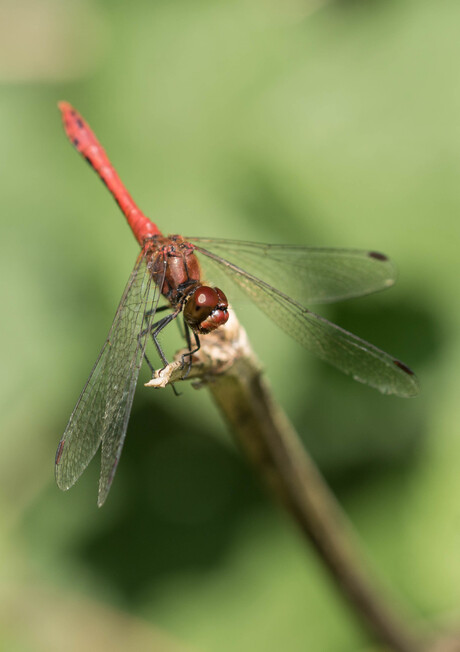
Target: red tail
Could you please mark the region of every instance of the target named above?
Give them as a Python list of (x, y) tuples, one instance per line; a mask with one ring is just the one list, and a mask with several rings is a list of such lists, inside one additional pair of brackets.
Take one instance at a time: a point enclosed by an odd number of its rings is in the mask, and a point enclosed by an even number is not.
[(141, 212), (128, 192), (91, 129), (78, 112), (67, 102), (59, 102), (58, 106), (61, 111), (66, 135), (75, 147), (99, 175), (112, 194), (125, 216), (138, 242), (142, 245), (146, 237), (160, 234), (158, 227)]

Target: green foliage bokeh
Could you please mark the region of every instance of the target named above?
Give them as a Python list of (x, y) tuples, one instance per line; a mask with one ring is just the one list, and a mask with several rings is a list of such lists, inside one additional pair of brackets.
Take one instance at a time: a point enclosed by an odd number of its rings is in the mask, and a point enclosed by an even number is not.
[(207, 394), (184, 386), (182, 397), (138, 387), (122, 460), (106, 506), (96, 510), (98, 459), (69, 493), (61, 494), (53, 483), (54, 452), (69, 415), (100, 348), (137, 253), (137, 245), (108, 193), (65, 140), (56, 103), (63, 98), (73, 103), (93, 127), (129, 189), (144, 211), (167, 233), (382, 250), (393, 258), (399, 267), (399, 283), (387, 293), (330, 307), (323, 314), (400, 358), (417, 371), (423, 389), (419, 398), (409, 401), (382, 396), (312, 359), (250, 306), (242, 306), (240, 314), (278, 398), (353, 521), (376, 568), (416, 616), (446, 622), (460, 615), (460, 523), (458, 375), (460, 312), (458, 307), (460, 175), (459, 3), (419, 1), (273, 2), (268, 0), (141, 2), (25, 0), (0, 3), (0, 109), (2, 334), (0, 495), (1, 523), (0, 649), (25, 651), (95, 649), (99, 651), (134, 649), (230, 651), (351, 651), (370, 645), (317, 559), (288, 520), (273, 505), (234, 446)]

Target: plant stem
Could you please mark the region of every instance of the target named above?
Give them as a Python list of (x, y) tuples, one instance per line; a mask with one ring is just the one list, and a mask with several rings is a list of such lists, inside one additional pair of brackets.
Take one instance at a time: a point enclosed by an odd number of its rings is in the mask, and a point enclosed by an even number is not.
[(400, 616), (390, 605), (365, 566), (363, 557), (359, 554), (357, 541), (344, 514), (281, 408), (276, 404), (270, 391), (259, 370), (247, 359), (240, 359), (230, 372), (218, 377), (209, 387), (213, 397), (246, 454), (296, 520), (302, 531), (314, 545), (321, 559), (357, 613), (378, 639), (390, 646), (395, 652), (420, 652), (421, 646)]
[[(253, 464), (297, 522), (302, 532), (314, 545), (322, 561), (357, 614), (378, 639), (396, 652), (421, 652), (424, 648), (406, 623), (401, 614), (373, 576), (365, 562), (355, 535), (346, 517), (280, 406), (275, 401), (266, 381), (262, 377), (261, 368), (248, 342), (245, 332), (234, 317), (228, 325), (203, 339), (200, 351), (194, 358), (191, 372), (188, 378), (194, 378), (207, 385), (224, 418), (231, 428), (239, 444)], [(176, 361), (163, 370), (147, 385), (162, 386), (181, 379), (180, 352)]]

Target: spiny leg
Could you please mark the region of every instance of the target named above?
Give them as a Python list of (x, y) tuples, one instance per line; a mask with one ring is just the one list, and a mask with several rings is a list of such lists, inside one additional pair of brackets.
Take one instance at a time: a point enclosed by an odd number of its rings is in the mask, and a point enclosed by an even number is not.
[[(158, 338), (160, 333), (171, 321), (175, 320), (181, 311), (181, 306), (178, 306), (171, 314), (158, 321), (144, 329), (138, 336), (139, 339), (149, 333), (150, 333), (158, 353), (165, 366), (169, 364), (160, 344)], [(182, 369), (185, 365), (185, 357), (189, 358), (187, 369), (183, 377), (185, 379), (190, 373), (192, 362), (192, 355), (200, 349), (200, 341), (197, 334), (193, 331), (195, 342), (195, 347), (192, 351), (192, 344), (190, 334), (190, 329), (184, 318), (183, 324), (184, 330), (182, 334), (179, 322), (179, 329), (181, 333), (185, 338), (187, 343), (188, 352), (182, 355), (181, 360)], [(145, 318), (172, 307), (168, 305), (164, 305), (151, 310), (146, 313)], [(155, 374), (155, 370), (144, 350), (144, 358), (151, 371), (153, 377)], [(177, 395), (179, 394), (172, 383), (173, 392)]]
[(186, 371), (184, 375), (183, 374), (183, 379), (186, 379), (190, 372), (192, 364), (192, 358), (193, 354), (199, 350), (201, 346), (199, 338), (196, 332), (192, 331), (194, 336), (196, 348), (192, 350), (192, 346), (190, 334), (190, 329), (184, 318), (183, 324), (184, 324), (185, 335), (187, 343), (187, 347), (189, 351), (181, 356), (182, 362), (182, 366), (185, 366), (185, 357), (188, 357), (188, 366)]
[(146, 319), (150, 316), (157, 313), (162, 312), (165, 310), (169, 309), (172, 307), (169, 305), (165, 305), (154, 308), (153, 308), (145, 313), (144, 319)]
[[(157, 338), (160, 332), (172, 321), (178, 316), (180, 310), (176, 310), (175, 312), (169, 315), (158, 322), (152, 325), (151, 330), (151, 335), (156, 347), (159, 354), (166, 366), (169, 364), (164, 354)], [(171, 383), (171, 387), (175, 395), (178, 396), (181, 394), (176, 390), (174, 383)]]
[[(138, 337), (138, 339), (148, 333), (150, 333), (159, 354), (166, 367), (168, 362), (158, 341), (157, 337), (161, 331), (173, 320), (177, 317), (178, 313), (177, 311), (160, 320), (141, 332)], [(155, 374), (155, 370), (144, 350), (144, 358), (150, 369), (153, 378)], [(179, 397), (180, 393), (176, 389), (173, 383), (171, 383), (171, 387), (175, 395)], [(167, 309), (170, 306), (162, 306), (159, 310)]]
[[(138, 336), (138, 340), (146, 335), (150, 332), (156, 348), (165, 366), (169, 364), (158, 341), (157, 336), (165, 326), (169, 324), (174, 319), (177, 317), (177, 312), (171, 314), (156, 322), (147, 328), (141, 331)], [(144, 357), (152, 373), (152, 377), (154, 376), (155, 370), (144, 351)], [(160, 308), (160, 310), (167, 309), (168, 305)]]
[[(158, 312), (162, 312), (171, 306), (165, 305), (155, 308), (153, 308), (145, 313), (144, 320), (147, 321), (150, 316), (155, 314)], [(151, 372), (153, 378), (155, 373), (155, 369), (149, 359), (145, 350), (144, 351), (144, 359), (148, 366)], [(140, 344), (140, 338), (145, 336), (149, 331), (151, 334), (151, 329), (155, 327), (159, 322), (149, 327), (144, 329), (139, 333), (138, 338)]]
[(163, 352), (160, 344), (158, 340), (158, 337), (161, 331), (178, 316), (180, 310), (175, 310), (174, 312), (155, 323), (150, 328), (151, 335), (157, 350), (165, 366), (169, 364), (167, 359)]

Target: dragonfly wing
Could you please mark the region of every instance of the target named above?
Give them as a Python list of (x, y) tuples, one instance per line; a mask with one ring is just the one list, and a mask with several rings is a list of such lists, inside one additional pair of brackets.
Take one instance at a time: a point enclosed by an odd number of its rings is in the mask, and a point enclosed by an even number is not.
[(83, 472), (102, 443), (101, 469), (99, 489), (98, 505), (102, 506), (110, 488), (124, 441), (135, 389), (149, 331), (160, 294), (147, 268), (145, 257), (142, 252), (138, 258), (119, 305), (107, 339), (73, 412), (57, 450), (55, 471), (57, 484), (63, 490), (69, 489)]
[(404, 397), (415, 396), (418, 392), (418, 381), (412, 371), (400, 361), (367, 342), (312, 312), (283, 293), (231, 263), (198, 246), (198, 251), (204, 255), (216, 266), (224, 266), (228, 277), (248, 295), (250, 299), (286, 332), (308, 350), (357, 380), (373, 387), (386, 394), (394, 394)]
[(274, 245), (226, 240), (199, 238), (189, 238), (190, 242), (204, 248), (214, 254), (242, 267), (253, 276), (264, 279), (270, 284), (302, 304), (312, 304), (332, 302), (364, 295), (390, 287), (396, 281), (396, 267), (384, 254), (372, 251), (352, 249), (314, 248), (298, 246)]

